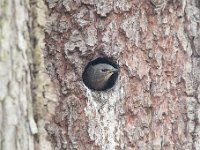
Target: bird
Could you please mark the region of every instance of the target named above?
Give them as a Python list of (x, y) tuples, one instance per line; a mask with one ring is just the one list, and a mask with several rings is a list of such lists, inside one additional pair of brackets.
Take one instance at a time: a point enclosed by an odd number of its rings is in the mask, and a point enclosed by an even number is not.
[(87, 67), (86, 68), (84, 72), (84, 79), (86, 86), (87, 86), (91, 89), (98, 90), (105, 90), (109, 83), (109, 81), (112, 75), (116, 73), (118, 73), (118, 69), (109, 64), (104, 63), (100, 63), (98, 64), (91, 64)]

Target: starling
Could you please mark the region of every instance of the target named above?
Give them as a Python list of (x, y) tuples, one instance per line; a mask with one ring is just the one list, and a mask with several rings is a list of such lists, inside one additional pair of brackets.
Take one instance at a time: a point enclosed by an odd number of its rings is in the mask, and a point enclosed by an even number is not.
[(83, 77), (84, 75), (85, 82), (88, 87), (95, 90), (102, 90), (106, 89), (106, 88), (108, 85), (110, 79), (113, 74), (118, 72), (118, 69), (114, 68), (112, 65), (104, 63), (98, 63), (100, 64), (90, 65), (85, 69), (84, 73)]

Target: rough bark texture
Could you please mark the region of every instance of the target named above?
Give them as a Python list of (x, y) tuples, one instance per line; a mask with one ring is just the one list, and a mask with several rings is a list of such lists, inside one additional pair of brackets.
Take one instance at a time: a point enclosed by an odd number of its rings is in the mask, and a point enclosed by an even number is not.
[(43, 27), (46, 21), (45, 14), (47, 11), (45, 4), (42, 0), (1, 0), (0, 3), (0, 150), (49, 150), (53, 149), (50, 143), (46, 138), (46, 132), (44, 129), (45, 120), (48, 120), (54, 111), (56, 97), (53, 93), (53, 87), (48, 77), (44, 72), (42, 50), (43, 37), (44, 39)]
[[(200, 104), (199, 106), (200, 98), (200, 73), (199, 69), (200, 61), (200, 30), (199, 26), (200, 18), (200, 4), (199, 0), (117, 0), (47, 0), (50, 11), (49, 19), (45, 29), (46, 35), (46, 48), (45, 52), (46, 68), (51, 77), (58, 92), (59, 98), (59, 104), (51, 121), (46, 128), (56, 149), (75, 149), (82, 150), (86, 149), (119, 150), (129, 150), (133, 149), (144, 150), (174, 149), (191, 150), (200, 149)], [(120, 68), (120, 74), (117, 83), (112, 89), (102, 92), (96, 92), (87, 88), (82, 81), (81, 76), (84, 69), (88, 62), (98, 57), (105, 57), (110, 57), (117, 62)]]

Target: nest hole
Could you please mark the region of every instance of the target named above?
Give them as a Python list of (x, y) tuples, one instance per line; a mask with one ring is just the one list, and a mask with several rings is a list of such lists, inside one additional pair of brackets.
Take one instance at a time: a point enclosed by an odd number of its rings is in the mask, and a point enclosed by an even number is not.
[[(119, 67), (117, 63), (111, 58), (104, 57), (100, 57), (98, 58), (97, 58), (89, 62), (86, 66), (83, 72), (82, 77), (84, 84), (90, 89), (95, 90), (97, 89), (94, 89), (89, 85), (87, 80), (88, 80), (86, 76), (86, 72), (87, 68), (91, 65), (94, 65), (103, 63), (111, 65), (115, 68), (119, 70)], [(119, 74), (119, 71), (113, 74), (112, 75), (108, 81), (107, 86), (100, 90), (96, 90), (98, 91), (104, 91), (109, 89), (113, 87), (115, 84)]]

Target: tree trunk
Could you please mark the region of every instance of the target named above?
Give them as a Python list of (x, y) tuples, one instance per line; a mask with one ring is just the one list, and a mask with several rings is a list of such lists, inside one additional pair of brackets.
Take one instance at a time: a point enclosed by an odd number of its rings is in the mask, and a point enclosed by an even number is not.
[[(157, 149), (185, 149), (189, 150), (200, 149), (200, 137), (199, 114), (200, 108), (199, 101), (200, 61), (199, 57), (200, 53), (200, 31), (199, 27), (200, 17), (200, 2), (197, 0), (170, 0), (166, 1), (162, 0), (144, 0), (140, 1), (134, 0), (130, 1), (126, 0), (57, 0), (51, 1), (47, 0), (50, 11), (49, 20), (45, 29), (46, 34), (45, 39), (46, 45), (45, 56), (46, 68), (52, 79), (59, 96), (59, 103), (53, 116), (46, 128), (56, 149), (97, 149), (108, 150), (121, 149), (125, 150), (136, 149), (142, 150)], [(105, 57), (117, 63), (120, 69), (119, 76), (116, 83), (111, 89), (104, 91), (95, 91), (87, 88), (82, 80), (82, 74), (86, 65), (91, 61), (99, 57)]]
[(5, 150), (27, 149), (34, 150), (34, 137), (33, 135), (37, 133), (37, 129), (36, 124), (33, 118), (32, 104), (31, 89), (30, 91), (31, 83), (29, 64), (32, 61), (29, 56), (31, 51), (30, 46), (30, 42), (29, 38), (28, 27), (26, 24), (28, 24), (28, 9), (29, 5), (27, 1), (21, 1), (22, 5), (20, 4), (20, 0), (12, 1), (4, 0), (0, 2), (1, 21), (0, 44), (1, 53), (0, 58), (0, 78), (1, 76), (0, 85), (1, 90), (0, 95), (0, 132), (0, 149)]
[(46, 138), (46, 132), (44, 128), (45, 122), (53, 112), (53, 105), (55, 105), (56, 98), (53, 92), (51, 83), (48, 77), (44, 72), (43, 65), (42, 50), (41, 48), (44, 44), (43, 40), (44, 36), (43, 28), (46, 18), (47, 8), (42, 0), (0, 0), (0, 150), (49, 150), (53, 149), (50, 143)]

